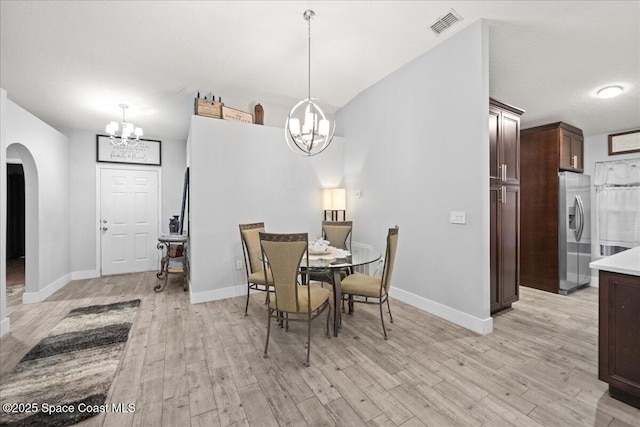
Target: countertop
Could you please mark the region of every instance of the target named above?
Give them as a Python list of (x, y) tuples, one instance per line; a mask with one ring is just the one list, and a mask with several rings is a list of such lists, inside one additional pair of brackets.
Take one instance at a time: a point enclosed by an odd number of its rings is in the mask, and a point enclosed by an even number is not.
[(589, 264), (590, 268), (629, 275), (640, 276), (640, 247), (635, 247), (613, 255), (594, 261)]

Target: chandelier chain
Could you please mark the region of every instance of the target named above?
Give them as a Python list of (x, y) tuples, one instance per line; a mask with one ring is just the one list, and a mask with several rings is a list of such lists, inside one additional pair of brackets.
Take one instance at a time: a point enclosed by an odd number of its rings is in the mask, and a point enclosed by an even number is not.
[(311, 97), (311, 93), (310, 89), (311, 85), (311, 16), (313, 15), (309, 15), (307, 19), (308, 25), (308, 99), (312, 98)]

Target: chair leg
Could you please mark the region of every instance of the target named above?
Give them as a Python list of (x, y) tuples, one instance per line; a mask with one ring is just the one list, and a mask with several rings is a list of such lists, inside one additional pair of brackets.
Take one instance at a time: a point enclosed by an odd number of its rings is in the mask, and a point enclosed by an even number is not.
[(352, 315), (354, 312), (354, 299), (353, 295), (349, 295), (349, 300), (348, 304), (349, 310), (348, 314)]
[(382, 303), (380, 303), (379, 306), (380, 310), (380, 314), (383, 331), (385, 340), (388, 340), (388, 338), (384, 322), (383, 314)]
[(247, 296), (245, 308), (245, 314), (243, 315), (247, 316), (248, 314), (248, 309), (250, 294), (250, 286), (248, 283), (247, 290)]
[(328, 312), (326, 324), (326, 334), (327, 338), (330, 338), (331, 336), (330, 329), (329, 324), (330, 326), (331, 310), (331, 306), (332, 305), (328, 304)]
[(388, 311), (390, 318), (390, 322), (394, 324), (393, 319), (391, 312), (389, 303), (389, 299), (387, 295), (386, 303), (387, 302)]
[(268, 347), (269, 341), (270, 331), (271, 319), (272, 311), (269, 307), (267, 311), (268, 315), (268, 322), (267, 335), (266, 339), (265, 350), (263, 356), (265, 359), (267, 356)]
[(309, 361), (310, 357), (310, 344), (311, 324), (311, 315), (309, 312), (308, 315), (307, 321), (308, 327), (307, 348), (306, 360), (304, 364), (305, 367), (309, 367), (310, 365)]

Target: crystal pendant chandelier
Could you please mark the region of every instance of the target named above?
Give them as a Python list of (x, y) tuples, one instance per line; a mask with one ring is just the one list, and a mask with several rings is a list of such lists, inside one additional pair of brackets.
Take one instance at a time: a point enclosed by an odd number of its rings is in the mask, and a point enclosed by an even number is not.
[(125, 110), (129, 108), (129, 106), (125, 104), (119, 104), (119, 106), (122, 110), (122, 132), (120, 136), (116, 135), (119, 129), (119, 124), (113, 120), (107, 125), (105, 130), (110, 136), (111, 143), (115, 146), (120, 146), (133, 147), (137, 145), (141, 136), (143, 135), (143, 131), (141, 127), (136, 127), (131, 123), (126, 122), (125, 117)]
[(290, 149), (297, 154), (309, 156), (317, 155), (326, 149), (334, 136), (335, 128), (335, 120), (330, 106), (317, 98), (311, 98), (310, 84), (311, 80), (311, 18), (316, 14), (311, 10), (306, 10), (303, 15), (304, 19), (308, 22), (308, 98), (297, 103), (290, 111), (286, 121), (285, 128), (286, 141)]

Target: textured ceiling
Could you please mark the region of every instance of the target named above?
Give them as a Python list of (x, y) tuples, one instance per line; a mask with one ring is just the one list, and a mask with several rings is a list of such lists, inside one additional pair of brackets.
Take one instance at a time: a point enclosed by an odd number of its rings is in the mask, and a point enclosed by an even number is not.
[[(561, 120), (579, 127), (588, 135), (640, 127), (640, 1), (587, 1), (460, 1), (282, 1), (243, 2), (167, 1), (16, 2), (0, 1), (0, 83), (13, 101), (55, 127), (103, 131), (105, 123), (119, 117), (118, 103), (131, 104), (127, 118), (149, 134), (165, 138), (186, 139), (194, 94), (199, 90), (213, 90), (224, 97), (239, 97), (288, 106), (306, 96), (306, 22), (301, 18), (305, 8), (315, 9), (316, 15), (312, 23), (312, 93), (339, 108), (372, 84), (482, 17), (490, 26), (490, 96), (526, 110), (523, 127)], [(464, 19), (437, 38), (428, 27), (453, 7)], [(595, 97), (596, 88), (617, 83), (626, 89), (620, 97), (603, 101)]]

